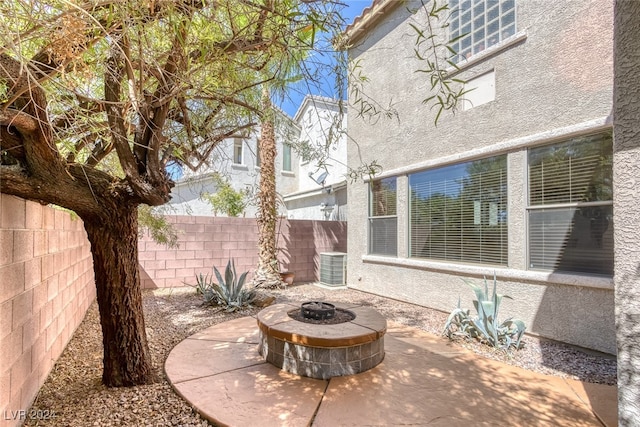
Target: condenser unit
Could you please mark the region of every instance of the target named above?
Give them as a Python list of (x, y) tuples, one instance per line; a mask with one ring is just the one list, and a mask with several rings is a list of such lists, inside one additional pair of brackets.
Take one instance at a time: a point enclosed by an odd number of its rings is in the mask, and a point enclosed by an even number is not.
[(320, 253), (320, 283), (331, 286), (342, 286), (346, 284), (346, 253), (336, 252)]

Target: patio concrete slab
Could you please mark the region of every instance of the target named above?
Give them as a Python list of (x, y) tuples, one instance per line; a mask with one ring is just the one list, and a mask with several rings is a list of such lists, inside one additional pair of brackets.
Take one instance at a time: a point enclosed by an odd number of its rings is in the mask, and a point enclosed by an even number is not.
[(562, 378), (539, 376), (530, 372), (467, 354), (456, 359), (441, 356), (436, 353), (427, 354), (421, 348), (411, 346), (387, 334), (386, 356), (382, 364), (370, 371), (358, 375), (331, 379), (326, 395), (315, 419), (314, 426), (345, 425), (362, 425), (364, 420), (385, 420), (379, 425), (435, 425), (452, 426), (461, 425), (556, 426), (560, 425), (601, 426), (600, 422), (577, 397), (569, 391)]
[[(176, 383), (203, 377), (208, 377), (226, 372), (259, 364), (264, 363), (264, 359), (257, 353), (257, 344), (191, 339), (187, 338), (171, 351), (165, 363), (165, 371), (170, 378), (172, 383)], [(188, 359), (193, 363), (184, 363)]]
[[(390, 323), (385, 338), (385, 360), (374, 369), (355, 375), (319, 380), (288, 374), (267, 363), (256, 360), (257, 344), (237, 342), (258, 325), (253, 317), (233, 320), (232, 329), (225, 323), (211, 327), (197, 336), (228, 337), (230, 346), (216, 346), (206, 339), (187, 339), (174, 348), (167, 360), (165, 371), (174, 388), (206, 418), (220, 425), (239, 426), (357, 426), (430, 425), (455, 426), (460, 425), (613, 426), (617, 424), (617, 387), (584, 383), (535, 373), (483, 358), (463, 349), (452, 346), (447, 340), (410, 328)], [(233, 328), (238, 331), (236, 338), (228, 335)], [(202, 370), (196, 369), (199, 365), (207, 365)]]
[(386, 347), (397, 345), (399, 350), (411, 353), (415, 352), (417, 347), (427, 351), (436, 353), (441, 356), (450, 357), (456, 357), (462, 354), (466, 354), (468, 351), (461, 347), (453, 344), (451, 341), (442, 339), (442, 338), (411, 327), (391, 322), (389, 322), (387, 329), (387, 336), (393, 336), (402, 343), (389, 342)]
[(247, 321), (245, 317), (228, 321), (218, 325), (214, 328), (208, 328), (189, 337), (188, 339), (221, 341), (230, 342), (238, 342), (258, 344), (259, 342), (259, 333), (255, 319), (253, 323)]
[(607, 427), (612, 427), (617, 425), (617, 406), (616, 402), (611, 402), (611, 387), (606, 385), (601, 384), (587, 383), (567, 378), (566, 382), (582, 401), (593, 408), (594, 412)]
[(259, 427), (304, 426), (308, 425), (321, 401), (328, 381), (291, 375), (267, 363), (257, 366), (229, 371), (217, 375), (173, 384), (178, 393), (182, 396), (206, 418), (218, 425)]

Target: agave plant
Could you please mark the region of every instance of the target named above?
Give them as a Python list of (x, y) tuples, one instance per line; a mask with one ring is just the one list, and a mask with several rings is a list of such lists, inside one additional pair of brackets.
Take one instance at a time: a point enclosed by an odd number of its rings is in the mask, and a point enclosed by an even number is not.
[(196, 276), (196, 286), (195, 286), (197, 294), (204, 294), (206, 290), (210, 285), (211, 282), (209, 278), (209, 275), (203, 275), (201, 272), (200, 274)]
[(525, 324), (521, 320), (510, 318), (501, 323), (498, 322), (499, 308), (503, 298), (511, 299), (511, 297), (496, 293), (497, 281), (494, 274), (493, 292), (489, 294), (487, 281), (485, 276), (484, 287), (478, 286), (471, 282), (464, 280), (474, 291), (476, 298), (473, 302), (477, 314), (475, 318), (470, 316), (470, 310), (463, 310), (460, 306), (460, 301), (458, 301), (458, 307), (452, 311), (448, 318), (444, 328), (443, 334), (449, 337), (460, 336), (478, 339), (494, 347), (508, 349), (512, 347), (519, 349), (523, 344), (521, 340), (526, 328)]
[(244, 272), (238, 277), (233, 259), (227, 263), (225, 270), (224, 278), (218, 269), (214, 266), (214, 274), (217, 280), (217, 284), (207, 275), (199, 274), (196, 278), (197, 283), (196, 288), (197, 292), (202, 294), (206, 304), (217, 305), (226, 307), (227, 311), (234, 311), (243, 307), (250, 305), (255, 297), (255, 292), (244, 288), (248, 272)]

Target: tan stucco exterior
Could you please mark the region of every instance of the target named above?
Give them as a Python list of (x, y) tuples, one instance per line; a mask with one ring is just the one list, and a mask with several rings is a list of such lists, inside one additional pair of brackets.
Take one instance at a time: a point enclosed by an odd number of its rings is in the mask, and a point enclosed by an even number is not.
[(614, 218), (616, 222), (615, 239), (615, 261), (614, 265), (618, 363), (618, 413), (620, 426), (637, 426), (640, 419), (640, 240), (637, 233), (640, 228), (640, 136), (640, 38), (640, 2), (623, 0), (618, 0), (616, 4), (615, 23), (615, 71), (614, 86)]
[[(349, 161), (354, 168), (361, 161), (377, 161), (384, 169), (380, 176), (396, 176), (398, 189), (398, 257), (367, 255), (368, 223), (368, 182), (349, 185), (348, 286), (451, 312), (461, 297), (462, 305), (471, 308), (472, 293), (461, 279), (471, 279), (477, 282), (496, 274), (501, 292), (514, 298), (503, 303), (502, 315), (519, 317), (526, 322), (530, 333), (609, 353), (616, 353), (613, 280), (609, 277), (534, 271), (527, 268), (527, 149), (576, 136), (611, 131), (613, 64), (613, 2), (578, 0), (552, 3), (544, 0), (521, 0), (517, 3), (517, 30), (515, 35), (470, 59), (454, 77), (466, 80), (490, 72), (495, 73), (495, 100), (466, 111), (444, 112), (435, 127), (435, 110), (422, 102), (428, 95), (429, 82), (427, 74), (415, 72), (422, 66), (413, 55), (415, 34), (408, 23), (424, 22), (424, 11), (409, 12), (420, 8), (420, 2), (407, 2), (406, 7), (388, 8), (356, 36), (349, 51), (350, 59), (369, 80), (363, 89), (382, 106), (392, 106), (398, 118), (358, 118), (357, 100), (350, 98), (349, 133), (356, 143), (350, 146)], [(408, 174), (415, 171), (506, 153), (508, 169), (508, 266), (495, 266), (439, 262), (408, 257)]]

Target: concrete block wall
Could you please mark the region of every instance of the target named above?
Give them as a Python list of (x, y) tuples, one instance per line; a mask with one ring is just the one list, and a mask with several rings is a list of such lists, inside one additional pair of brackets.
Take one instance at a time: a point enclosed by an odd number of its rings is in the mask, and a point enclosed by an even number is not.
[(156, 243), (146, 233), (139, 233), (139, 260), (142, 288), (157, 288), (185, 286), (185, 284), (196, 285), (195, 275), (200, 274), (213, 274), (214, 265), (224, 275), (224, 269), (229, 259), (234, 258), (237, 274), (254, 269), (258, 262), (257, 241), (257, 228), (255, 219), (241, 218), (183, 216), (167, 216), (167, 219), (178, 232), (178, 248), (172, 248)]
[(0, 193), (0, 426), (14, 426), (21, 425), (36, 394), (95, 298), (95, 288), (90, 247), (81, 221), (72, 219), (71, 214)]
[[(249, 270), (249, 280), (258, 263), (258, 232), (255, 218), (204, 217), (189, 216), (167, 216), (168, 221), (178, 230), (178, 248), (170, 248), (156, 243), (147, 235), (141, 233), (139, 240), (139, 257), (142, 288), (153, 288), (176, 287), (196, 284), (196, 274), (212, 274), (212, 267), (217, 267), (222, 273), (229, 259), (234, 258), (238, 274)], [(309, 282), (317, 280), (319, 272), (319, 253), (333, 251), (346, 251), (346, 238), (347, 230), (345, 222), (292, 220), (283, 219), (277, 226), (279, 257), (281, 264), (281, 271), (291, 271), (295, 273), (295, 282)]]
[(280, 225), (279, 241), (281, 268), (295, 273), (295, 282), (310, 282), (319, 281), (320, 253), (327, 252), (347, 252), (347, 223), (340, 221), (285, 220)]

